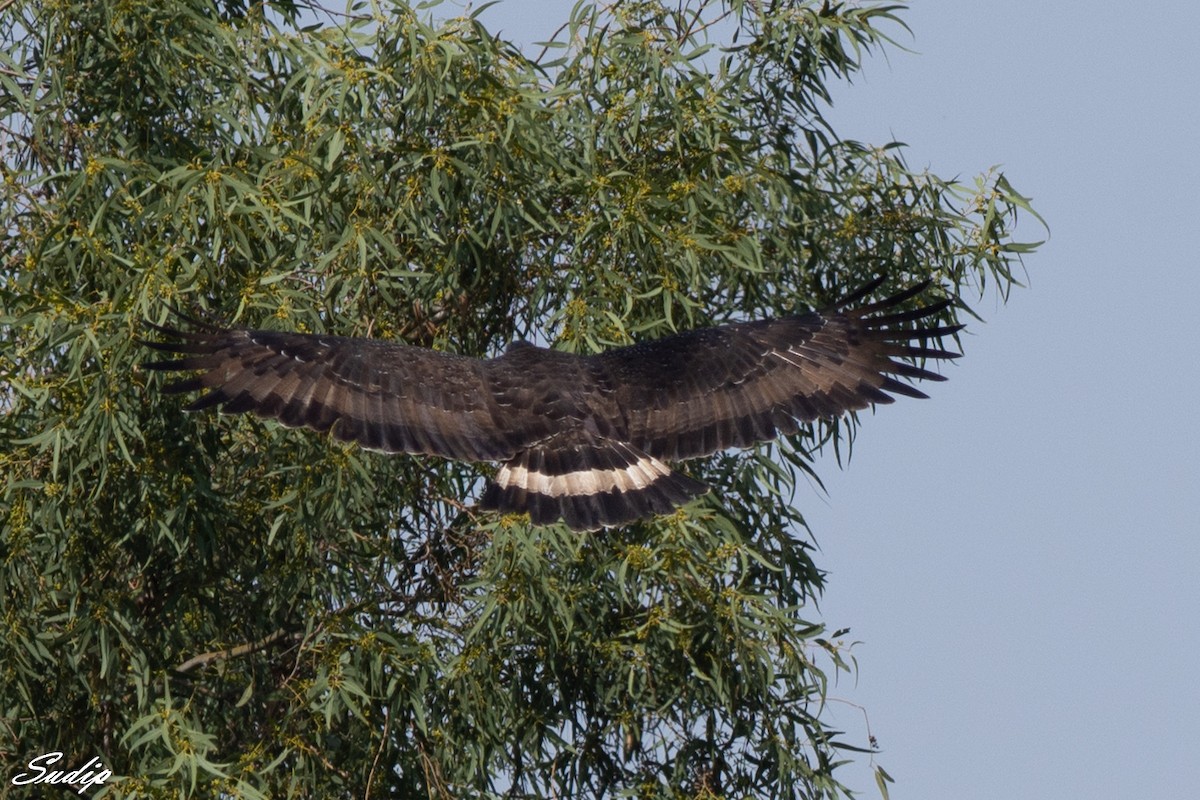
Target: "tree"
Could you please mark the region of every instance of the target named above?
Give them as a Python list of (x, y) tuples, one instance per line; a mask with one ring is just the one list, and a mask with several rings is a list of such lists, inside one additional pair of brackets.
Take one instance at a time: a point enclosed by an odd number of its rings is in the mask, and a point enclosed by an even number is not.
[[(907, 169), (898, 146), (871, 147), (839, 138), (823, 117), (832, 89), (901, 27), (901, 7), (792, 0), (580, 3), (552, 45), (525, 54), (468, 15), (439, 22), (397, 0), (328, 14), (293, 2), (9, 0), (3, 11), (0, 111), (4, 229), (0, 237), (0, 521), (0, 750), (12, 776), (35, 754), (58, 750), (81, 762), (96, 754), (113, 773), (110, 796), (343, 797), (428, 796), (834, 797), (846, 794), (833, 772), (863, 742), (829, 729), (819, 717), (829, 674), (849, 666), (839, 635), (811, 616), (823, 580), (791, 493), (820, 448), (848, 444), (856, 423), (822, 423), (775, 445), (716, 456), (693, 469), (720, 490), (671, 517), (591, 535), (474, 513), (483, 467), (368, 453), (248, 418), (186, 414), (139, 365), (144, 320), (163, 320), (170, 305), (200, 305), (240, 324), (390, 337), (478, 356), (518, 336), (586, 352), (697, 325), (801, 310), (886, 271), (890, 289), (928, 278), (949, 296), (991, 280), (1006, 290), (1023, 251), (1011, 229), (1026, 201), (996, 172), (967, 187)], [(972, 313), (961, 299), (945, 320)]]

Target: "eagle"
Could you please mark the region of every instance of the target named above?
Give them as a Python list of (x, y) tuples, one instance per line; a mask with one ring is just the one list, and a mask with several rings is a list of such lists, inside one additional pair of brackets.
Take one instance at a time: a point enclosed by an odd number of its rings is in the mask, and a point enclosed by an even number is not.
[(496, 358), (482, 359), (377, 339), (228, 327), (176, 313), (187, 329), (147, 323), (162, 336), (144, 344), (177, 357), (143, 365), (150, 370), (197, 373), (162, 387), (166, 393), (204, 392), (185, 408), (192, 411), (218, 406), (223, 413), (249, 412), (289, 427), (305, 427), (374, 451), (426, 455), (471, 462), (500, 462), (478, 504), (484, 510), (528, 514), (534, 524), (564, 523), (575, 531), (597, 530), (671, 512), (710, 488), (669, 465), (794, 434), (805, 423), (895, 401), (893, 395), (928, 397), (905, 380), (945, 380), (920, 364), (959, 357), (942, 342), (963, 326), (940, 326), (932, 318), (953, 302), (947, 298), (906, 310), (902, 306), (930, 285), (919, 283), (884, 299), (859, 305), (882, 283), (882, 277), (820, 310), (784, 317), (737, 322), (688, 331), (591, 355), (572, 354), (517, 341)]

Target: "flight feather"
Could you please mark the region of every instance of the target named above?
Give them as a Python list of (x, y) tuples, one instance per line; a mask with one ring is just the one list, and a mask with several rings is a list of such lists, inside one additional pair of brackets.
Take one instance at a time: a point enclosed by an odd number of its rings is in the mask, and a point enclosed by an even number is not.
[(144, 344), (178, 357), (146, 364), (148, 369), (192, 374), (163, 387), (169, 393), (201, 392), (186, 408), (196, 410), (217, 406), (225, 413), (248, 412), (293, 427), (306, 427), (376, 451), (430, 455), (472, 462), (501, 462), (479, 501), (482, 509), (529, 513), (534, 523), (564, 522), (577, 531), (623, 524), (671, 510), (708, 490), (705, 484), (673, 469), (669, 464), (796, 433), (801, 424), (892, 401), (894, 395), (926, 397), (908, 381), (945, 379), (923, 364), (958, 357), (941, 343), (960, 328), (930, 322), (950, 301), (939, 301), (914, 309), (902, 305), (925, 290), (925, 283), (873, 303), (857, 304), (877, 286), (876, 282), (821, 311), (694, 330), (593, 355), (576, 355), (517, 342), (496, 358), (479, 359), (373, 339), (224, 327), (180, 315), (187, 327), (151, 325), (162, 337)]

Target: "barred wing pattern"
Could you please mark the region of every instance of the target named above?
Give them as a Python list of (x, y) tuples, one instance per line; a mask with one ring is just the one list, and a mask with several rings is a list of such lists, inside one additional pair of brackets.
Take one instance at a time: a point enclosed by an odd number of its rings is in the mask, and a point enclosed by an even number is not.
[(204, 391), (188, 410), (219, 406), (224, 413), (249, 412), (294, 427), (307, 427), (382, 452), (433, 455), (457, 460), (502, 462), (479, 502), (482, 509), (529, 514), (538, 525), (562, 520), (574, 530), (592, 530), (666, 513), (708, 490), (708, 486), (671, 468), (667, 462), (698, 457), (795, 433), (801, 423), (893, 401), (892, 395), (926, 396), (902, 379), (944, 380), (911, 360), (956, 358), (939, 343), (960, 328), (924, 325), (948, 300), (913, 311), (893, 310), (925, 289), (924, 284), (873, 304), (847, 309), (878, 286), (878, 281), (819, 313), (700, 329), (591, 356), (579, 356), (516, 342), (497, 358), (482, 360), (377, 340), (223, 327), (186, 318), (188, 330), (152, 325), (166, 340), (144, 344), (183, 357), (146, 364), (147, 369), (199, 373), (164, 387), (170, 393)]
[[(683, 460), (707, 455), (729, 448), (742, 448), (797, 432), (801, 423), (895, 401), (892, 393), (921, 399), (928, 396), (896, 377), (942, 382), (944, 376), (902, 360), (951, 359), (959, 356), (942, 348), (939, 340), (960, 330), (962, 326), (912, 328), (908, 323), (920, 322), (950, 305), (946, 299), (916, 310), (881, 314), (920, 293), (927, 285), (921, 284), (880, 302), (848, 310), (843, 307), (874, 287), (868, 286), (828, 310), (797, 316), (733, 324), (690, 332), (600, 354), (627, 416), (629, 441), (655, 457), (668, 460)], [(932, 347), (913, 342), (935, 340)]]
[(148, 347), (186, 355), (183, 359), (145, 364), (147, 369), (201, 371), (200, 375), (166, 385), (166, 393), (208, 391), (185, 408), (190, 412), (220, 405), (222, 413), (251, 412), (262, 418), (274, 419), (289, 427), (306, 427), (319, 432), (333, 431), (335, 438), (381, 452), (423, 454), (468, 461), (498, 460), (510, 457), (514, 450), (504, 443), (480, 399), (486, 395), (482, 361), (426, 349), (369, 339), (219, 327), (190, 319), (190, 331), (151, 325), (177, 342), (144, 342)]

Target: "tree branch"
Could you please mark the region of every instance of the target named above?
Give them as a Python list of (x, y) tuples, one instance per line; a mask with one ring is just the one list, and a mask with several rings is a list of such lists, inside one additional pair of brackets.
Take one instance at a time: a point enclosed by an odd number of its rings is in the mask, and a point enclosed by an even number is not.
[(175, 668), (176, 673), (186, 673), (198, 667), (205, 666), (214, 661), (239, 657), (264, 649), (283, 638), (300, 639), (303, 634), (290, 632), (280, 629), (260, 640), (240, 645), (227, 649), (208, 652), (192, 657)]

